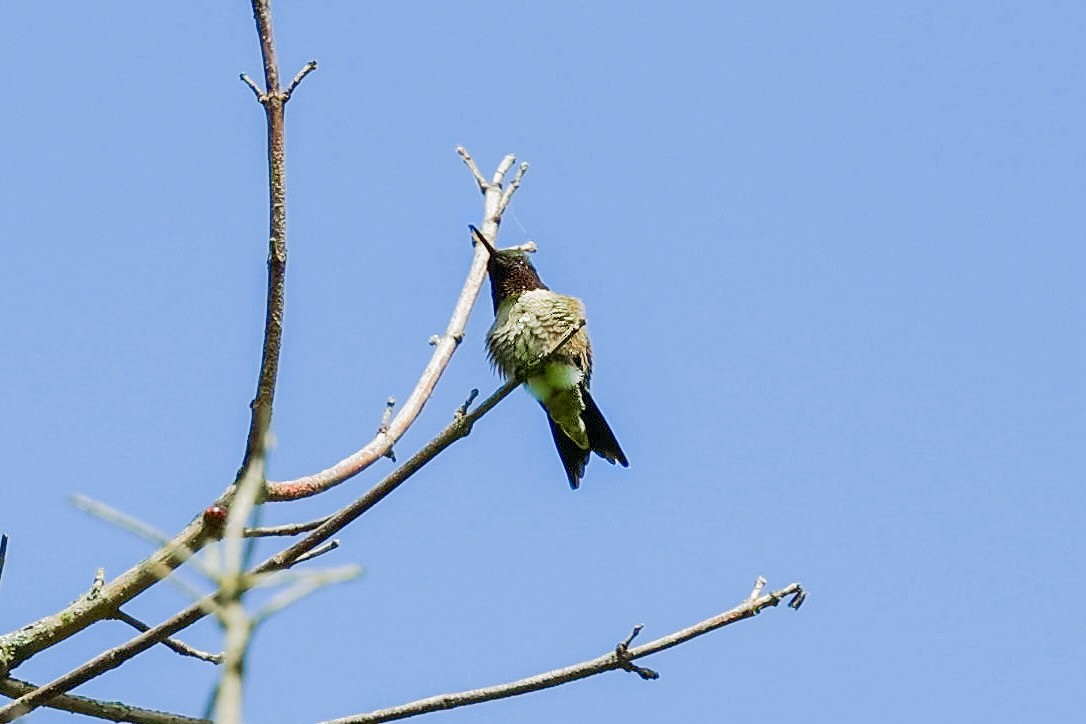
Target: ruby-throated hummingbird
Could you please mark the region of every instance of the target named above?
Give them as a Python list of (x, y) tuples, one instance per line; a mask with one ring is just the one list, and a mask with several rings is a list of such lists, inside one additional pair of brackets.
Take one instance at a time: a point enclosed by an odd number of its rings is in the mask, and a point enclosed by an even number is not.
[[(476, 227), (469, 226), (475, 240), (486, 248), (490, 255), (487, 263), (495, 315), (487, 340), (490, 360), (504, 377), (521, 377), (586, 317), (582, 300), (553, 292), (546, 287), (523, 251), (495, 249)], [(609, 426), (589, 393), (592, 359), (589, 339), (583, 326), (552, 355), (542, 368), (524, 380), (524, 384), (546, 411), (552, 435), (571, 487), (578, 488), (590, 453), (594, 452), (610, 462), (628, 467), (627, 459)]]

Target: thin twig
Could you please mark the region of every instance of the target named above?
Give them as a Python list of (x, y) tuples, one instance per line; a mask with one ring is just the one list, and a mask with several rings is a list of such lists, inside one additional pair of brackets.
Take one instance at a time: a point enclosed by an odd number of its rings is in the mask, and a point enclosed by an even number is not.
[(317, 60), (313, 60), (306, 63), (298, 73), (294, 77), (284, 92), (284, 103), (289, 100), (295, 90), (306, 76), (317, 69), (318, 65)]
[(632, 661), (664, 650), (738, 621), (752, 617), (764, 608), (775, 606), (784, 598), (803, 591), (797, 582), (754, 600), (748, 599), (734, 608), (663, 637), (633, 648), (627, 647), (640, 628), (613, 651), (587, 661), (496, 686), (434, 696), (402, 705), (327, 721), (322, 724), (373, 724), (407, 718), (431, 712), (445, 710), (515, 696), (556, 686), (613, 670), (630, 670), (645, 678), (655, 678), (653, 671), (632, 665)]
[(635, 638), (639, 635), (643, 628), (643, 624), (637, 624), (632, 630), (628, 637), (617, 645), (615, 649), (615, 654), (620, 663), (621, 669), (637, 674), (644, 680), (654, 680), (659, 678), (659, 674), (654, 670), (634, 664), (629, 651), (629, 646)]
[(522, 162), (519, 167), (512, 181), (503, 193), (499, 205), (498, 213), (503, 213), (506, 209), (514, 194), (519, 187), (529, 167), (528, 162)]
[(5, 562), (8, 542), (8, 536), (5, 534), (0, 535), (0, 579), (2, 579), (2, 575)]
[(534, 241), (529, 240), (518, 245), (509, 248), (509, 249), (531, 253), (537, 252), (538, 248)]
[[(141, 708), (117, 702), (108, 702), (76, 695), (65, 694), (53, 698), (46, 706), (55, 709), (115, 722), (132, 722), (140, 724), (212, 724), (211, 720), (188, 717), (183, 715)], [(6, 678), (0, 680), (0, 695), (15, 698), (38, 689), (37, 685), (18, 679)]]
[[(162, 640), (163, 644), (180, 655), (187, 656), (218, 665), (223, 661), (223, 654), (206, 652), (195, 648), (181, 641), (171, 638)], [(125, 623), (142, 632), (149, 630), (149, 625), (119, 609), (113, 615), (117, 620)]]
[(458, 146), (456, 150), (472, 174), (481, 192), (485, 194), (488, 188), (489, 183), (483, 175), (469, 152), (462, 146)]
[(749, 598), (753, 600), (759, 598), (762, 594), (763, 589), (767, 582), (767, 579), (763, 576), (758, 576)]
[(247, 73), (241, 73), (240, 78), (253, 92), (258, 102), (263, 102), (264, 98), (264, 94), (263, 92), (252, 78)]
[[(420, 414), (463, 337), (468, 318), (486, 276), (486, 250), (476, 249), (464, 284), (453, 310), (445, 334), (436, 338), (431, 358), (410, 395), (389, 423), (387, 431), (379, 431), (373, 439), (359, 450), (328, 468), (310, 475), (284, 482), (268, 482), (266, 489), (266, 501), (295, 500), (320, 493), (356, 475), (387, 454)], [(460, 147), (458, 151), (484, 191), (484, 210), (482, 228), (489, 239), (496, 239), (501, 213), (499, 209), (505, 175), (515, 162), (515, 156), (507, 155), (499, 165), (490, 182), (484, 179), (466, 150)]]
[(383, 434), (388, 432), (394, 409), (396, 402), (394, 396), (389, 396), (386, 402), (378, 432)]
[(276, 526), (271, 526), (251, 528), (245, 529), (245, 537), (254, 537), (291, 536), (314, 530), (321, 525), (327, 520), (327, 515), (317, 519), (301, 523), (287, 524)]
[(480, 391), (476, 388), (473, 388), (463, 403), (458, 407), (454, 413), (454, 416), (458, 419), (463, 418), (467, 413), (471, 405), (478, 396)]
[(336, 549), (340, 546), (340, 539), (333, 539), (296, 558), (293, 564), (297, 564), (308, 561), (330, 552)]

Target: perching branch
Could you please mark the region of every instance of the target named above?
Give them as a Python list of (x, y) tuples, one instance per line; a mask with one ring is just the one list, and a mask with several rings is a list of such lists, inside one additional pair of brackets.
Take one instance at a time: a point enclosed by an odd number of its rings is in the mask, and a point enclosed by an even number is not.
[[(182, 715), (136, 707), (117, 702), (107, 702), (85, 697), (65, 694), (53, 699), (46, 705), (51, 708), (114, 722), (131, 722), (139, 724), (212, 724), (211, 720), (188, 717)], [(38, 688), (34, 684), (13, 678), (0, 679), (0, 694), (14, 698), (32, 692)]]
[[(455, 305), (444, 335), (436, 338), (433, 353), (414, 389), (395, 416), (361, 449), (325, 470), (286, 482), (267, 482), (266, 499), (270, 501), (294, 500), (314, 495), (337, 485), (359, 473), (381, 458), (388, 455), (394, 444), (404, 434), (420, 413), (463, 337), (468, 317), (486, 276), (486, 250), (476, 249), (466, 280)], [(528, 165), (523, 163), (512, 184), (503, 194), (503, 179), (517, 159), (511, 153), (503, 159), (489, 182), (482, 176), (470, 155), (462, 146), (458, 149), (484, 196), (483, 232), (489, 239), (496, 240), (498, 227), (505, 207), (523, 177)]]
[(802, 596), (801, 584), (794, 583), (775, 592), (753, 599), (748, 599), (734, 608), (663, 637), (633, 648), (628, 646), (640, 630), (637, 626), (631, 635), (612, 651), (587, 661), (496, 686), (434, 696), (402, 705), (327, 721), (321, 724), (373, 724), (397, 720), (432, 712), (450, 709), (519, 695), (550, 688), (605, 672), (617, 670), (626, 670), (637, 674), (645, 680), (659, 677), (654, 671), (632, 664), (634, 660), (665, 650), (717, 629), (754, 616), (765, 608), (776, 606), (781, 600), (789, 596)]

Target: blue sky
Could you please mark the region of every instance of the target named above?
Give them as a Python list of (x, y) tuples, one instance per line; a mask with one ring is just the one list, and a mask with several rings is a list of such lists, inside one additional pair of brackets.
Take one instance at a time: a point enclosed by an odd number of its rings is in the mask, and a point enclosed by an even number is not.
[[(593, 459), (580, 491), (570, 492), (537, 405), (523, 392), (511, 397), (450, 450), (341, 536), (344, 545), (325, 564), (361, 563), (361, 580), (311, 597), (259, 631), (247, 684), (250, 722), (309, 722), (519, 677), (602, 654), (639, 622), (653, 638), (735, 605), (762, 573), (774, 588), (799, 579), (811, 594), (800, 613), (782, 608), (642, 662), (662, 672), (656, 683), (617, 673), (516, 699), (428, 717), (435, 722), (717, 721), (800, 716), (805, 722), (1074, 719), (1086, 640), (1076, 606), (1084, 597), (1084, 262), (1086, 11), (1078, 3), (738, 4), (401, 4), (280, 2), (274, 9), (284, 76), (314, 57), (321, 64), (288, 106), (289, 294), (270, 475), (288, 479), (329, 465), (370, 439), (388, 395), (404, 399), (430, 355), (427, 338), (443, 329), (471, 258), (466, 224), (480, 222), (481, 198), (453, 149), (465, 144), (488, 173), (508, 151), (533, 165), (502, 226), (502, 244), (535, 239), (544, 282), (585, 299), (596, 353), (593, 392), (632, 462), (628, 471)], [(0, 192), (1, 529), (12, 538), (0, 593), (0, 630), (8, 631), (66, 604), (88, 587), (97, 566), (118, 575), (148, 551), (142, 542), (70, 507), (68, 495), (87, 494), (173, 533), (216, 496), (238, 468), (258, 364), (264, 302), (266, 207), (263, 115), (236, 74), (261, 70), (247, 2), (73, 4), (66, 9), (9, 1), (0, 12), (0, 59), (5, 70)], [(217, 672), (162, 648), (79, 689), (78, 693), (198, 715)], [(471, 388), (496, 388), (482, 345), (491, 314), (484, 297), (433, 400), (396, 450), (402, 460), (443, 426)], [(130, 635), (120, 624), (102, 623), (18, 669), (18, 676), (42, 682)], [(306, 519), (343, 505), (392, 468), (387, 460), (320, 499), (266, 510), (272, 523)], [(159, 621), (188, 602), (165, 586), (127, 608), (141, 619)], [(207, 621), (184, 635), (197, 646), (220, 648), (219, 630)], [(40, 711), (33, 722), (71, 721), (69, 715)]]

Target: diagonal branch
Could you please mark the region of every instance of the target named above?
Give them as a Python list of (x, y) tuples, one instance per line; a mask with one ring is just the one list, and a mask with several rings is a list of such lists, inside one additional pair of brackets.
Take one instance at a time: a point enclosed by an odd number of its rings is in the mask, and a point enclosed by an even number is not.
[[(180, 655), (196, 658), (216, 665), (222, 663), (223, 655), (199, 650), (181, 641), (170, 638), (166, 638), (161, 642), (166, 646)], [(117, 608), (114, 616), (117, 620), (127, 624), (139, 631), (144, 632), (150, 628), (147, 624)]]
[[(267, 484), (266, 499), (270, 501), (294, 500), (318, 494), (356, 475), (387, 454), (420, 414), (463, 337), (468, 317), (486, 276), (486, 250), (476, 249), (466, 280), (455, 305), (444, 335), (436, 338), (434, 351), (414, 389), (395, 416), (361, 449), (328, 468), (313, 474), (285, 482), (271, 482)], [(502, 186), (506, 175), (516, 160), (514, 154), (506, 155), (488, 183), (481, 174), (468, 153), (462, 147), (457, 150), (465, 160), (484, 195), (483, 231), (489, 239), (496, 240), (498, 227), (504, 207), (520, 182), (527, 165), (523, 163), (512, 185), (503, 193)]]
[[(117, 702), (108, 702), (80, 696), (64, 694), (53, 699), (46, 705), (51, 708), (114, 722), (133, 722), (139, 724), (213, 724), (209, 720), (132, 706)], [(14, 678), (0, 679), (0, 694), (11, 697), (18, 697), (38, 689), (34, 684)]]
[(455, 693), (442, 694), (402, 705), (327, 721), (321, 724), (374, 724), (407, 718), (427, 713), (455, 708), (538, 691), (610, 671), (625, 670), (637, 673), (644, 679), (657, 678), (655, 672), (633, 665), (632, 661), (678, 645), (706, 633), (754, 616), (765, 608), (776, 606), (784, 597), (801, 595), (802, 589), (798, 582), (774, 592), (754, 599), (748, 599), (739, 605), (718, 615), (640, 646), (629, 648), (629, 644), (641, 627), (635, 628), (634, 633), (611, 652), (587, 661), (503, 684)]

